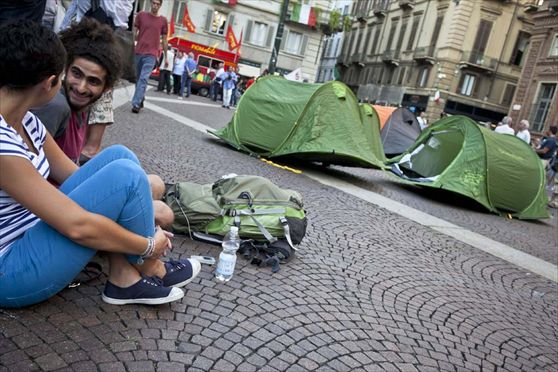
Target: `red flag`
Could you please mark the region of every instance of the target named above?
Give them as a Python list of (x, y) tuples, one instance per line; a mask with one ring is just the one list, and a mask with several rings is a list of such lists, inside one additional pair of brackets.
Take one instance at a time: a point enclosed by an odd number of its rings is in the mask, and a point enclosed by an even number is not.
[(232, 29), (231, 25), (229, 23), (226, 34), (226, 39), (228, 43), (229, 49), (230, 51), (237, 49), (239, 46), (238, 42), (236, 38)]
[(237, 4), (237, 0), (228, 0), (228, 4), (231, 5), (235, 5)]
[(188, 10), (187, 5), (185, 5), (184, 10), (183, 21), (182, 19), (183, 26), (185, 26), (189, 32), (194, 33), (195, 33), (195, 27), (191, 19), (190, 18)]
[(175, 32), (175, 27), (174, 20), (175, 19), (171, 18), (170, 25), (168, 31), (167, 39), (173, 36)]
[(240, 52), (243, 36), (243, 30), (242, 28), (240, 38), (237, 49), (235, 56), (234, 62), (237, 63), (238, 58), (240, 54)]

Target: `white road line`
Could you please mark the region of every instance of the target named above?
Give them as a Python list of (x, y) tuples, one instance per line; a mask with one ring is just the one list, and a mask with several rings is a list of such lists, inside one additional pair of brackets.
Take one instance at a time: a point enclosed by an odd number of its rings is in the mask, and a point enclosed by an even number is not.
[(172, 98), (156, 97), (151, 96), (147, 97), (148, 102), (149, 101), (154, 101), (171, 103), (185, 105), (193, 105), (197, 106), (214, 107), (219, 107), (222, 105), (216, 104), (199, 102), (195, 101), (189, 101), (186, 97), (184, 100), (180, 100), (176, 98)]
[[(303, 174), (323, 184), (337, 189), (383, 208), (426, 227), (430, 228), (499, 258), (558, 283), (558, 266), (494, 240), (408, 206), (368, 190), (363, 189), (352, 184), (321, 173), (305, 170)], [(215, 129), (150, 103), (144, 102), (145, 108), (161, 114), (189, 127), (204, 133)]]

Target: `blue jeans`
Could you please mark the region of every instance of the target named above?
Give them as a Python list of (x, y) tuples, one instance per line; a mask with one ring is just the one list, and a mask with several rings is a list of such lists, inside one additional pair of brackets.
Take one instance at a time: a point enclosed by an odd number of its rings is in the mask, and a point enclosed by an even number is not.
[[(95, 254), (95, 250), (78, 244), (67, 238), (44, 222), (40, 221), (28, 230), (8, 248), (7, 253), (0, 257), (0, 307), (22, 307), (46, 300), (65, 288), (75, 277)], [(153, 236), (155, 230), (152, 199), (147, 176), (140, 166), (137, 157), (129, 150), (123, 146), (117, 145), (105, 149), (70, 176), (60, 187), (61, 191), (89, 212), (99, 214), (111, 219), (130, 231), (143, 236)], [(129, 255), (128, 260), (133, 263), (137, 263), (139, 256)]]
[(136, 70), (138, 78), (136, 84), (134, 95), (132, 99), (132, 103), (133, 107), (139, 108), (141, 104), (144, 99), (147, 86), (148, 80), (153, 70), (156, 63), (156, 57), (149, 55), (144, 55), (136, 54), (135, 57)]
[(184, 91), (186, 86), (186, 96), (189, 97), (191, 93), (191, 85), (192, 79), (191, 75), (188, 75), (186, 71), (185, 71), (183, 75), (182, 75), (180, 92), (180, 96), (184, 96)]

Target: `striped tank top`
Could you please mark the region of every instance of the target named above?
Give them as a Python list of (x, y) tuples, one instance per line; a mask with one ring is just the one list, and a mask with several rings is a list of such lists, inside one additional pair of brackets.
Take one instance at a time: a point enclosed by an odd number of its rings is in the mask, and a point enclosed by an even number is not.
[[(40, 174), (46, 179), (50, 171), (48, 160), (46, 158), (43, 147), (46, 137), (46, 129), (40, 120), (29, 111), (25, 116), (22, 123), (28, 135), (38, 152), (38, 155), (29, 150), (25, 142), (15, 130), (5, 122), (4, 118), (0, 114), (0, 156), (16, 156), (24, 158), (30, 161)], [(23, 235), (24, 232), (38, 222), (40, 219), (8, 195), (4, 190), (0, 189), (0, 256), (6, 253), (9, 248), (10, 244)]]

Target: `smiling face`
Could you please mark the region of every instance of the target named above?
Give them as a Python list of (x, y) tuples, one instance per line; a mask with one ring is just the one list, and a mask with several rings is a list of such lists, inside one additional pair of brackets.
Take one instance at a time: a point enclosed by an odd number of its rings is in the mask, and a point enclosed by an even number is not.
[(86, 59), (80, 57), (75, 59), (73, 63), (68, 67), (64, 84), (67, 99), (73, 111), (82, 111), (86, 109), (100, 97), (105, 90), (106, 82), (106, 71), (101, 65)]

